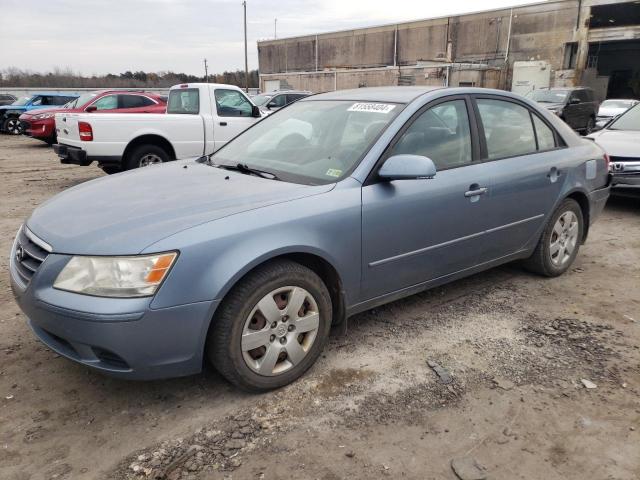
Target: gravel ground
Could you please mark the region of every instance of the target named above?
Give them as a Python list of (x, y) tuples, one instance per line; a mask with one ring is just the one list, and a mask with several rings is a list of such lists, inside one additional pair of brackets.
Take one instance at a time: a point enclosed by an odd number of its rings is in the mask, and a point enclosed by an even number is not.
[(297, 383), (270, 394), (250, 395), (234, 390), (213, 371), (185, 379), (139, 383), (110, 379), (57, 356), (35, 340), (13, 300), (8, 282), (7, 255), (15, 232), (34, 207), (65, 188), (104, 174), (95, 167), (61, 166), (50, 149), (34, 140), (0, 136), (0, 228), (0, 479), (263, 479), (368, 479), (375, 478), (446, 479), (465, 478), (520, 479), (639, 479), (640, 471), (640, 200), (612, 198), (571, 270), (558, 279), (543, 279), (510, 264), (350, 318), (347, 332), (333, 331), (329, 346), (318, 363)]

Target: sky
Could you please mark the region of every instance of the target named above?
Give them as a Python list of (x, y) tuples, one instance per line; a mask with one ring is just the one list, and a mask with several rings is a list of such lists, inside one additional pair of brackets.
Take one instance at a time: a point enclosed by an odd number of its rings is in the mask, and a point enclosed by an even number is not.
[[(0, 70), (12, 67), (39, 72), (50, 71), (57, 67), (68, 68), (85, 75), (113, 73), (143, 70), (149, 72), (170, 71), (204, 75), (203, 59), (207, 58), (210, 74), (244, 68), (243, 8), (240, 0), (0, 0)], [(484, 10), (533, 2), (514, 0), (247, 0), (247, 29), (249, 69), (258, 68), (256, 41), (274, 38), (274, 21), (277, 17), (277, 37), (281, 38)]]

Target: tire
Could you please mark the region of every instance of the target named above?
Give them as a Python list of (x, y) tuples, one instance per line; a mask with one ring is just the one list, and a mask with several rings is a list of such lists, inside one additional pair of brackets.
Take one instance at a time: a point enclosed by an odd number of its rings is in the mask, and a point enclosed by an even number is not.
[(23, 130), (22, 125), (17, 117), (10, 117), (5, 120), (3, 126), (3, 130), (8, 133), (12, 135), (18, 135), (22, 134)]
[(535, 273), (549, 277), (555, 277), (564, 273), (572, 264), (577, 256), (584, 232), (584, 221), (581, 208), (574, 199), (565, 199), (554, 212), (544, 230), (533, 254), (524, 263), (525, 268)]
[(150, 144), (145, 144), (137, 147), (128, 155), (125, 161), (124, 169), (128, 170), (166, 162), (170, 160), (168, 153), (162, 148), (156, 145)]
[(589, 118), (585, 127), (584, 134), (585, 136), (588, 135), (592, 133), (595, 126), (595, 121), (593, 117), (589, 117)]
[[(327, 341), (332, 321), (332, 305), (330, 295), (323, 281), (310, 269), (292, 261), (280, 260), (259, 267), (244, 278), (226, 295), (215, 316), (207, 338), (207, 354), (215, 369), (237, 387), (250, 392), (262, 392), (281, 387), (294, 381), (313, 365), (321, 353)], [(254, 342), (247, 342), (249, 332), (254, 332)], [(284, 314), (292, 311), (296, 312), (289, 318)], [(295, 310), (299, 302), (301, 307)]]
[(104, 166), (100, 166), (100, 167), (105, 173), (109, 175), (121, 172), (122, 170), (123, 169), (119, 166), (115, 165), (108, 165)]

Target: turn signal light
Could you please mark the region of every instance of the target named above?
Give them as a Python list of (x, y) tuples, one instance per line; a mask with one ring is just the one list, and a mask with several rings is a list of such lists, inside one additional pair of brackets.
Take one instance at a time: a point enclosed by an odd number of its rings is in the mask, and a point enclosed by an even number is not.
[(86, 122), (78, 122), (79, 134), (80, 140), (83, 141), (92, 141), (93, 139), (93, 135), (92, 128), (90, 124)]

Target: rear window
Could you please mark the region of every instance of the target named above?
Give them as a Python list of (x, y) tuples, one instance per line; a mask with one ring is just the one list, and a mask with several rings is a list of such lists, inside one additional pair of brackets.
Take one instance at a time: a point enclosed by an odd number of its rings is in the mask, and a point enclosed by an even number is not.
[(199, 89), (176, 89), (170, 91), (168, 100), (167, 111), (168, 114), (199, 114)]

